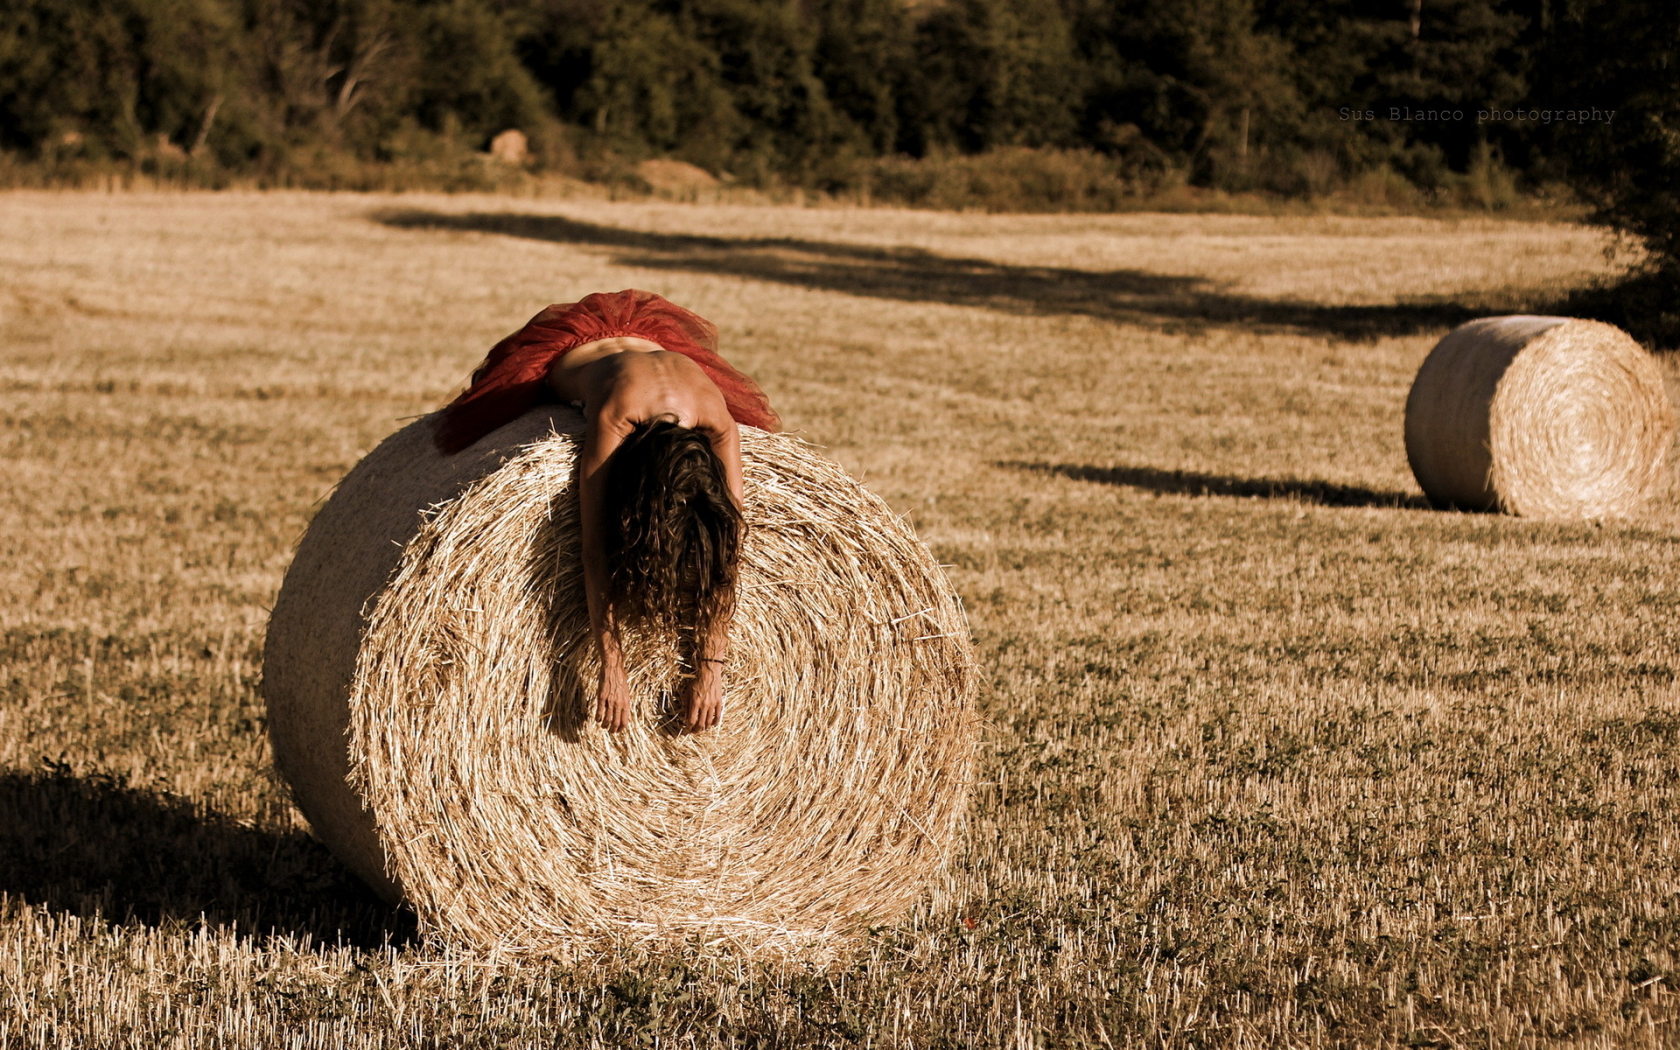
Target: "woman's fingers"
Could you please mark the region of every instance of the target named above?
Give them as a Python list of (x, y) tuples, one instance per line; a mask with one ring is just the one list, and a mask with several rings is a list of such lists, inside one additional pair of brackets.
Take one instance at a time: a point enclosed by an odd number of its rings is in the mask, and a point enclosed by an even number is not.
[(689, 732), (698, 732), (715, 727), (720, 722), (722, 697), (720, 685), (714, 684), (706, 688), (692, 688), (686, 720), (686, 726)]
[(629, 705), (628, 683), (612, 675), (604, 673), (598, 689), (597, 723), (608, 730), (616, 733), (625, 729), (628, 723)]
[[(687, 732), (699, 732), (716, 727), (721, 719), (722, 696), (720, 687), (694, 689), (690, 694), (684, 721)], [(630, 707), (627, 687), (623, 692), (604, 683), (599, 692), (596, 719), (597, 724), (612, 732), (620, 732), (627, 728)]]

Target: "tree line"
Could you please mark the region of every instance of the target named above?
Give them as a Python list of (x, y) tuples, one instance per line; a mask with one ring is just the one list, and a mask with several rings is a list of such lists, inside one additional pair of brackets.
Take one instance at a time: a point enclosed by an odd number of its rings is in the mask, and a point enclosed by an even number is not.
[(869, 158), (965, 156), (1021, 147), (1083, 151), (1140, 186), (1176, 179), (1207, 187), (1312, 196), (1374, 172), (1428, 195), (1473, 178), (1531, 187), (1570, 180), (1607, 208), (1629, 170), (1620, 155), (1635, 134), (1642, 163), (1667, 155), (1666, 133), (1646, 119), (1669, 104), (1660, 96), (1677, 38), (1673, 5), (1605, 0), (10, 0), (0, 12), (0, 148), (18, 162), (190, 160), (228, 172), (283, 177), (341, 157), (375, 163), (452, 149), (481, 149), (496, 132), (517, 127), (532, 137), (537, 163), (563, 166), (591, 156), (673, 156), (736, 179), (831, 187)]

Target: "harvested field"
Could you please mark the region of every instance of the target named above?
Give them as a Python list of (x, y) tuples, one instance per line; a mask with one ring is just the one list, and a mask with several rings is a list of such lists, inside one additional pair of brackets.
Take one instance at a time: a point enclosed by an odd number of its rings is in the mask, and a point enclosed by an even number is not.
[[(1416, 366), (1450, 326), (1483, 312), (1538, 312), (1604, 267), (1599, 236), (1572, 227), (1475, 221), (1161, 216), (1014, 217), (432, 197), (38, 194), (0, 199), (0, 1046), (989, 1046), (1672, 1045), (1680, 1018), (1680, 711), (1670, 613), (1680, 604), (1680, 500), (1672, 484), (1630, 522), (1566, 524), (1428, 510), (1405, 463), (1401, 413)], [(451, 395), (489, 344), (548, 302), (631, 285), (661, 292), (718, 323), (727, 356), (758, 378), (785, 419), (913, 520), (957, 585), (976, 633), (986, 719), (970, 833), (951, 885), (832, 972), (779, 968), (696, 951), (608, 957), (580, 966), (513, 965), (428, 948), (308, 836), (271, 778), (258, 692), (263, 626), (293, 544), (328, 487), (381, 438)]]

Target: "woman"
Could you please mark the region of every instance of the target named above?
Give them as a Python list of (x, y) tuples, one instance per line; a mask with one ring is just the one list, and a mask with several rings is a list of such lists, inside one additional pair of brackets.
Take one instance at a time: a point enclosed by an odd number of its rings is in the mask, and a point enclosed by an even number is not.
[(740, 546), (745, 527), (738, 423), (776, 431), (780, 423), (757, 384), (717, 356), (715, 326), (652, 293), (629, 290), (549, 307), (492, 350), (465, 393), (444, 410), (436, 441), (445, 453), (459, 451), (543, 401), (557, 399), (579, 404), (587, 421), (578, 466), (585, 591), (601, 667), (596, 719), (615, 733), (627, 726), (630, 700), (618, 627), (628, 615), (673, 628), (686, 643), (693, 671), (686, 688), (683, 723), (690, 733), (718, 724)]

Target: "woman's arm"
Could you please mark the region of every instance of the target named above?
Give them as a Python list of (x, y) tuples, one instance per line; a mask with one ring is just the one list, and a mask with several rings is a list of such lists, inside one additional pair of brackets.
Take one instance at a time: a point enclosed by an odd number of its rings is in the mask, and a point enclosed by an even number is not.
[(598, 412), (589, 416), (578, 461), (581, 539), (585, 589), (592, 634), (601, 661), (596, 720), (602, 726), (616, 733), (628, 725), (630, 697), (614, 611), (608, 600), (610, 567), (605, 558), (602, 513), (607, 461), (627, 435), (622, 427), (603, 422)]
[(695, 657), (697, 664), (695, 677), (689, 683), (685, 726), (688, 732), (700, 732), (714, 727), (720, 722), (722, 703), (722, 688), (729, 644), (730, 624), (733, 608), (726, 608), (718, 614), (707, 637), (700, 640)]
[(725, 406), (722, 422), (705, 428), (714, 451), (724, 465), (727, 485), (738, 510), (745, 512), (743, 476), (739, 429), (733, 418), (729, 417)]
[[(690, 684), (685, 722), (688, 732), (698, 732), (717, 726), (721, 716), (723, 679), (730, 643), (734, 601), (732, 596), (729, 605), (719, 611), (705, 637), (698, 639), (695, 652), (696, 674)], [(724, 465), (727, 485), (737, 509), (744, 510), (744, 494), (738, 429), (725, 410), (722, 422), (706, 428), (714, 451)]]

